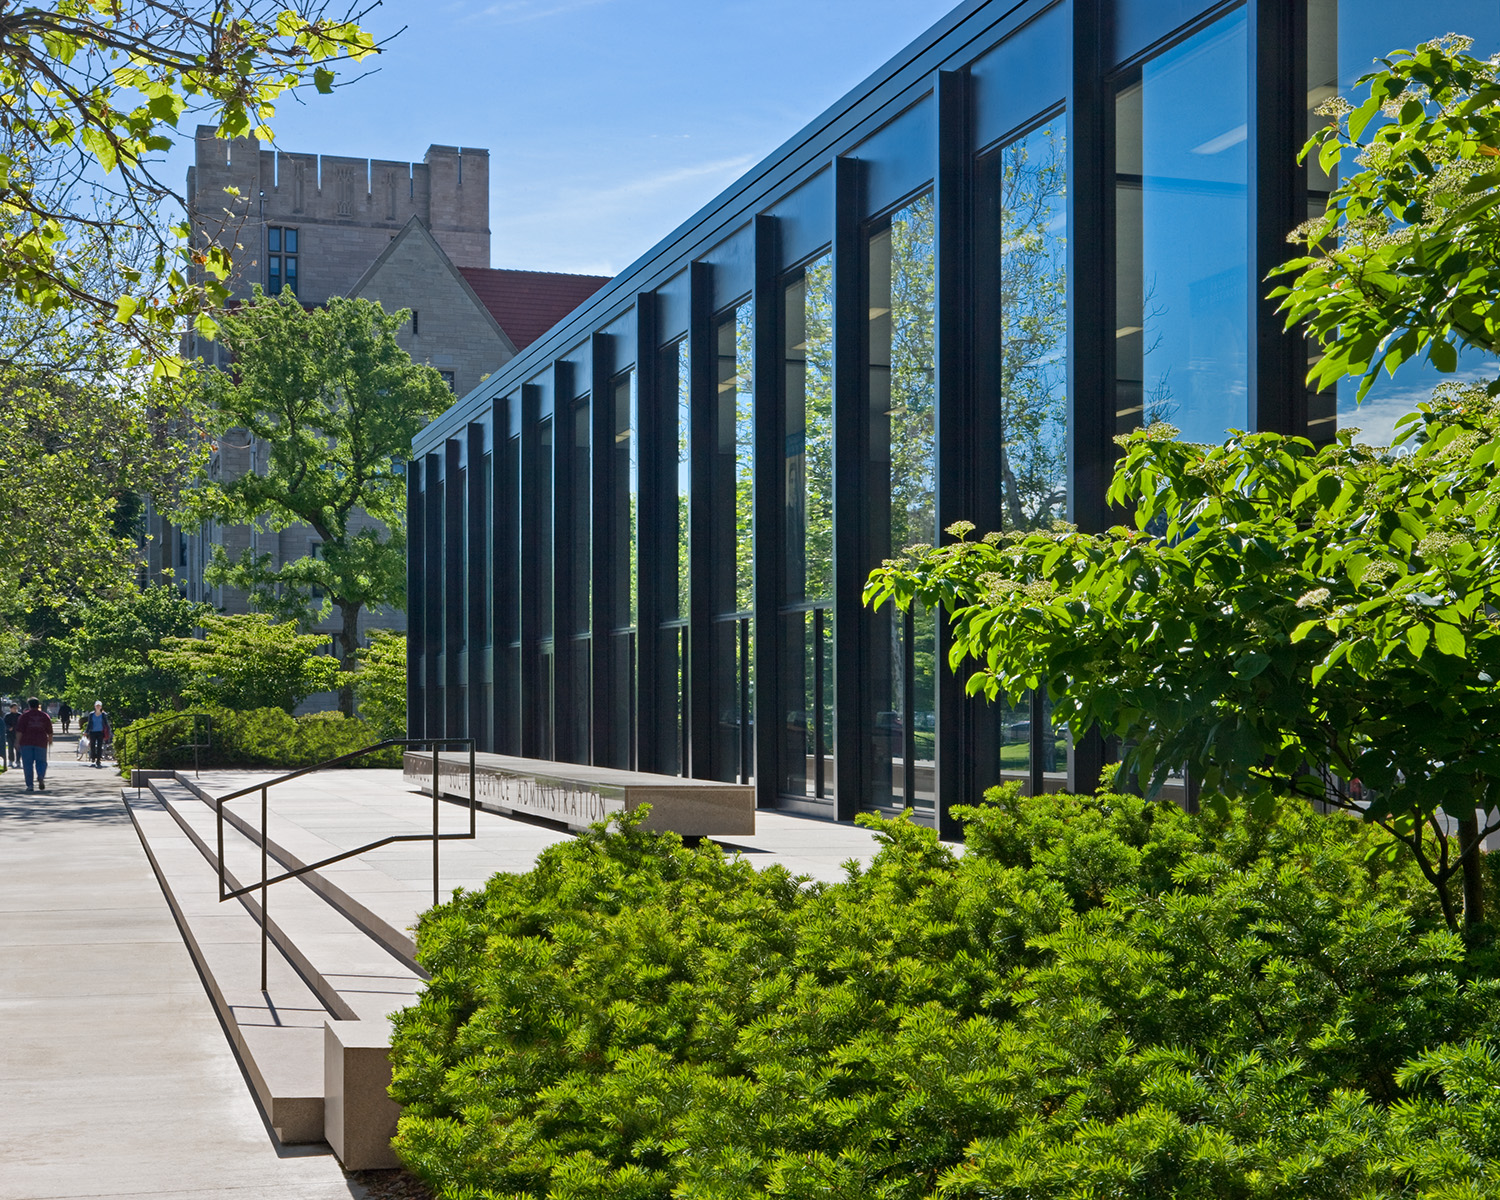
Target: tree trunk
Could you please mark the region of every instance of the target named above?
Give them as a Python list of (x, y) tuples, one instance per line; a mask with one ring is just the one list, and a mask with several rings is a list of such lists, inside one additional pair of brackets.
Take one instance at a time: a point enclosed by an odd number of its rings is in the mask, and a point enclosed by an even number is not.
[(353, 685), (353, 674), (358, 668), (357, 652), (359, 648), (358, 620), (362, 604), (339, 602), (342, 624), (336, 640), (342, 673), (339, 690), (339, 709), (347, 717), (355, 716), (355, 701)]
[(1479, 824), (1475, 808), (1471, 805), (1464, 810), (1464, 815), (1457, 819), (1463, 891), (1463, 915), (1465, 927), (1471, 930), (1484, 921), (1484, 868), (1480, 849)]

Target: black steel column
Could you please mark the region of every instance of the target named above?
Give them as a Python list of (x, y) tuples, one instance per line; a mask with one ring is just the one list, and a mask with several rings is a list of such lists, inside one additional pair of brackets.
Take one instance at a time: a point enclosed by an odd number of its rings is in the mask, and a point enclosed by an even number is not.
[(868, 321), (864, 253), (860, 235), (864, 164), (857, 159), (837, 158), (834, 164), (834, 229), (832, 266), (834, 284), (833, 457), (834, 526), (833, 540), (834, 622), (833, 652), (835, 688), (834, 740), (836, 769), (835, 814), (839, 820), (852, 820), (869, 798), (869, 733), (864, 700), (863, 632), (866, 622), (861, 599), (869, 565), (864, 526), (868, 424), (866, 409), (866, 338)]
[[(479, 750), (495, 750), (485, 711), (486, 683), (492, 679), (492, 639), (486, 637), (487, 617), (492, 611), (492, 591), (486, 572), (490, 528), (487, 522), (493, 507), (486, 502), (489, 485), (484, 464), (485, 425), (474, 421), (467, 426), (467, 509), (468, 535), (466, 540), (468, 560), (466, 564), (468, 616), (467, 691), (468, 704), (467, 723), (468, 736), (475, 737)], [(496, 406), (503, 410), (503, 401), (495, 401)]]
[(528, 384), (521, 387), (520, 472), (521, 538), (519, 548), (520, 586), (520, 703), (522, 755), (538, 758), (545, 757), (543, 731), (547, 722), (541, 708), (550, 698), (541, 676), (541, 647), (544, 605), (551, 605), (552, 598), (543, 594), (539, 535), (544, 513), (554, 506), (543, 502), (539, 467), (543, 450), (540, 438), (542, 388)]
[(444, 737), (464, 736), (463, 671), (468, 651), (464, 633), (463, 523), (465, 519), (463, 444), (459, 438), (448, 438), (445, 443), (444, 523), (442, 571), (445, 639), (444, 706)]
[(406, 463), (407, 523), (406, 597), (407, 601), (407, 678), (406, 737), (422, 738), (425, 720), (423, 683), (429, 634), (427, 627), (428, 619), (424, 604), (423, 573), (425, 549), (425, 526), (422, 465), (419, 460)]
[(778, 673), (778, 650), (783, 633), (778, 613), (784, 587), (785, 556), (781, 472), (784, 449), (781, 415), (784, 409), (782, 351), (783, 306), (779, 292), (780, 240), (777, 218), (758, 214), (754, 226), (753, 338), (752, 353), (754, 443), (753, 533), (754, 541), (754, 633), (755, 693), (751, 703), (754, 716), (754, 771), (757, 807), (775, 807), (783, 774), (779, 757), (785, 715), (781, 709)]
[(612, 384), (614, 337), (595, 331), (591, 337), (590, 463), (591, 525), (591, 611), (589, 615), (591, 669), (589, 702), (591, 706), (589, 761), (596, 765), (618, 768), (628, 766), (613, 755), (615, 706), (613, 702), (617, 687), (610, 654), (612, 631), (622, 623), (616, 610), (613, 584), (618, 565), (615, 552), (620, 516), (615, 510), (613, 491), (614, 400)]
[[(974, 522), (980, 532), (1000, 528), (1000, 481), (995, 466), (1000, 460), (999, 396), (983, 406), (976, 403), (972, 350), (973, 281), (971, 88), (968, 73), (941, 71), (937, 76), (938, 156), (935, 188), (936, 242), (936, 316), (935, 320), (936, 408), (936, 512), (939, 532), (963, 518)], [(953, 806), (974, 802), (985, 781), (975, 777), (978, 756), (991, 706), (964, 695), (965, 674), (956, 673), (947, 667), (951, 635), (946, 612), (937, 612), (935, 822), (943, 838), (961, 837), (961, 827), (951, 815)], [(982, 748), (993, 755), (993, 745)], [(942, 543), (952, 540), (940, 533)]]
[(442, 455), (429, 452), (425, 457), (423, 475), (425, 497), (424, 510), (426, 531), (423, 560), (423, 608), (427, 633), (423, 686), (424, 696), (424, 737), (444, 737), (443, 676), (439, 669), (447, 649), (442, 590), (442, 550), (445, 482), (442, 478)]
[[(636, 626), (637, 768), (646, 772), (661, 772), (659, 731), (676, 721), (675, 685), (668, 696), (660, 660), (663, 576), (668, 564), (676, 575), (676, 509), (675, 502), (676, 428), (674, 422), (668, 434), (658, 369), (659, 303), (655, 293), (641, 293), (636, 300), (637, 335), (636, 339), (638, 470), (638, 532)], [(664, 505), (668, 440), (671, 447), (673, 505)]]
[[(1107, 0), (1072, 0), (1072, 60), (1068, 101), (1067, 191), (1068, 357), (1068, 500), (1070, 520), (1085, 532), (1103, 531), (1109, 522), (1106, 497), (1114, 462), (1114, 309), (1113, 98), (1104, 77), (1104, 48), (1110, 44)], [(1104, 740), (1092, 731), (1072, 747), (1069, 786), (1074, 791), (1093, 792), (1106, 759)]]
[(1266, 294), (1286, 279), (1267, 280), (1267, 275), (1293, 255), (1285, 235), (1307, 217), (1306, 170), (1294, 160), (1305, 137), (1305, 114), (1307, 34), (1305, 0), (1250, 0), (1250, 35), (1249, 159), (1251, 252), (1249, 259), (1251, 350), (1249, 365), (1249, 430), (1307, 435), (1307, 392), (1304, 382), (1306, 350), (1301, 332), (1284, 330), (1284, 318), (1275, 312), (1279, 302), (1266, 299)]
[(707, 498), (711, 495), (716, 411), (716, 350), (713, 327), (713, 273), (710, 264), (694, 262), (690, 270), (690, 314), (689, 337), (690, 379), (690, 421), (689, 610), (689, 771), (692, 777), (711, 778), (714, 725), (711, 652), (713, 615), (711, 584), (713, 517)]

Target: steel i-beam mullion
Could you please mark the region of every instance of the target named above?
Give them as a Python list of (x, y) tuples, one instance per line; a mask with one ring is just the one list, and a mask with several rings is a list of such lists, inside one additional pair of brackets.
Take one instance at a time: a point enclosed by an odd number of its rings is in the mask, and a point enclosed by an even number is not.
[(1249, 153), (1251, 251), (1248, 264), (1252, 351), (1249, 364), (1249, 429), (1303, 436), (1307, 433), (1307, 393), (1304, 384), (1305, 346), (1299, 330), (1284, 330), (1284, 319), (1275, 312), (1279, 302), (1265, 298), (1274, 285), (1265, 277), (1289, 257), (1286, 234), (1307, 217), (1305, 170), (1294, 159), (1304, 138), (1307, 31), (1305, 0), (1250, 0)]
[[(1070, 85), (1067, 103), (1069, 130), (1067, 147), (1068, 409), (1068, 503), (1070, 520), (1085, 532), (1100, 532), (1108, 526), (1107, 490), (1114, 463), (1114, 376), (1113, 314), (1114, 270), (1112, 95), (1104, 75), (1108, 31), (1104, 18), (1105, 0), (1073, 0)], [(1106, 760), (1106, 745), (1095, 729), (1073, 745), (1069, 771), (1069, 790), (1090, 794), (1095, 788)]]
[(442, 679), (439, 667), (444, 658), (446, 637), (442, 591), (443, 579), (441, 557), (445, 482), (441, 478), (442, 455), (429, 452), (424, 459), (423, 477), (425, 496), (424, 510), (426, 529), (421, 586), (424, 592), (423, 606), (427, 630), (424, 678), (424, 736), (443, 736)]
[(867, 539), (864, 532), (867, 471), (868, 420), (865, 401), (867, 306), (864, 290), (866, 269), (860, 235), (864, 164), (857, 159), (837, 158), (834, 163), (833, 275), (834, 287), (833, 419), (834, 431), (833, 474), (834, 678), (835, 816), (841, 820), (853, 820), (870, 794), (870, 739), (864, 701), (864, 631), (867, 624), (861, 598), (868, 565)]
[(412, 738), (424, 737), (425, 710), (424, 705), (425, 654), (430, 653), (429, 617), (424, 606), (423, 569), (425, 550), (425, 520), (422, 464), (419, 460), (406, 463), (408, 538), (406, 570), (408, 614), (406, 736)]
[[(938, 143), (934, 205), (936, 214), (936, 499), (938, 531), (961, 519), (972, 520), (981, 531), (1000, 528), (999, 490), (993, 483), (993, 464), (1000, 460), (999, 405), (976, 405), (971, 353), (973, 280), (971, 86), (967, 72), (940, 71), (936, 83)], [(936, 613), (936, 729), (934, 795), (936, 825), (942, 837), (960, 837), (962, 829), (950, 813), (954, 806), (975, 802), (977, 787), (987, 782), (973, 777), (979, 747), (974, 742), (992, 707), (965, 695), (963, 676), (947, 668), (951, 633), (944, 611)]]
[(486, 577), (486, 547), (490, 530), (487, 521), (492, 509), (486, 502), (488, 489), (484, 465), (485, 426), (473, 421), (467, 428), (467, 482), (468, 560), (466, 564), (469, 638), (467, 735), (476, 738), (481, 749), (493, 750), (492, 731), (485, 727), (485, 682), (492, 678), (492, 645), (485, 640), (486, 617), (491, 601), (491, 586)]
[(541, 677), (541, 645), (543, 630), (543, 605), (552, 602), (550, 597), (543, 596), (539, 537), (527, 531), (539, 531), (543, 513), (549, 506), (543, 503), (539, 468), (543, 451), (540, 438), (542, 388), (528, 384), (521, 387), (519, 484), (522, 534), (518, 546), (520, 577), (520, 676), (521, 754), (537, 758), (546, 756), (543, 735), (546, 714), (542, 710), (549, 699)]
[(614, 754), (617, 682), (612, 668), (611, 633), (624, 622), (615, 609), (613, 579), (618, 566), (615, 550), (617, 527), (621, 518), (613, 502), (614, 399), (611, 385), (614, 372), (614, 336), (596, 331), (591, 338), (590, 460), (592, 604), (589, 616), (591, 668), (589, 701), (591, 708), (589, 761), (596, 765), (620, 768), (629, 764), (617, 761)]
[(571, 715), (579, 704), (587, 705), (591, 697), (574, 695), (576, 657), (579, 651), (577, 632), (580, 626), (586, 627), (588, 613), (579, 613), (578, 581), (574, 571), (574, 554), (576, 481), (574, 477), (576, 429), (574, 364), (564, 359), (554, 362), (553, 467), (554, 496), (553, 563), (553, 730), (554, 756), (560, 761), (586, 761), (590, 750), (586, 740), (577, 745)]
[(754, 224), (754, 252), (752, 373), (754, 392), (754, 481), (753, 498), (754, 574), (754, 758), (753, 763), (757, 807), (775, 807), (783, 774), (779, 760), (781, 725), (779, 702), (778, 651), (782, 635), (778, 611), (785, 589), (783, 576), (785, 559), (780, 476), (784, 451), (780, 418), (785, 402), (782, 385), (781, 354), (783, 308), (778, 293), (780, 250), (779, 223), (774, 216), (758, 215)]
[(444, 528), (443, 545), (443, 594), (445, 637), (444, 708), (444, 735), (448, 737), (464, 736), (463, 675), (468, 649), (464, 637), (463, 539), (462, 528), (466, 513), (463, 482), (466, 478), (466, 469), (463, 464), (463, 441), (458, 438), (449, 438), (445, 443)]
[(711, 655), (713, 612), (711, 585), (713, 516), (706, 498), (712, 494), (712, 459), (715, 443), (714, 421), (717, 401), (716, 354), (713, 325), (713, 272), (710, 264), (694, 262), (690, 271), (689, 361), (690, 365), (690, 485), (691, 499), (689, 519), (689, 720), (688, 743), (691, 776), (701, 778), (711, 777), (713, 761), (714, 714), (711, 707), (713, 662)]
[[(659, 772), (659, 731), (675, 718), (675, 709), (665, 707), (659, 675), (662, 572), (668, 560), (675, 566), (675, 546), (663, 536), (667, 512), (664, 503), (664, 427), (658, 373), (658, 301), (654, 293), (640, 293), (636, 301), (636, 349), (638, 500), (636, 606), (637, 652), (635, 658), (636, 767), (642, 771)], [(675, 453), (675, 426), (672, 441)], [(672, 511), (675, 532), (675, 505)]]

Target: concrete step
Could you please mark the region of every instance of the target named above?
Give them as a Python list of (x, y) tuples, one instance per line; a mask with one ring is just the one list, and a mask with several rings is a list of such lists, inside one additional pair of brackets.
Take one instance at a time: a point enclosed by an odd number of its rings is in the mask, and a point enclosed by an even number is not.
[(147, 793), (139, 800), (128, 790), (125, 804), (187, 945), (272, 1128), (283, 1144), (314, 1142), (324, 1140), (323, 1040), (328, 1011), (293, 965), (273, 945), (267, 959), (267, 990), (261, 991), (261, 937), (258, 922), (240, 902), (219, 902), (217, 879), (198, 848), (157, 796)]
[[(424, 976), (353, 922), (340, 904), (316, 886), (316, 872), (274, 885), (267, 892), (270, 937), (295, 966), (329, 1012), (341, 1020), (383, 1021), (392, 1013), (412, 1002)], [(211, 871), (218, 872), (216, 813), (180, 781), (156, 779), (148, 784), (199, 850)], [(226, 874), (231, 890), (254, 883), (261, 875), (261, 853), (257, 836), (252, 839), (226, 819), (224, 843)], [(268, 846), (270, 876), (302, 865), (300, 861), (291, 862)], [(258, 918), (261, 898), (257, 890), (243, 897), (247, 909)]]
[[(387, 897), (395, 902), (390, 907), (400, 913), (420, 912), (430, 904), (430, 896), (409, 894), (391, 879), (357, 857), (340, 862), (332, 868), (304, 876), (303, 882), (423, 979), (427, 977), (416, 962), (414, 938), (400, 917), (382, 915), (376, 908), (377, 898)], [(343, 852), (347, 847), (332, 844), (299, 826), (281, 819), (271, 812), (266, 846), (269, 853), (287, 869), (296, 869)], [(258, 847), (260, 842), (258, 802), (252, 795), (225, 806), (226, 826), (231, 825)], [(179, 772), (172, 777), (176, 784), (196, 797), (212, 815), (216, 800), (189, 775)], [(259, 878), (257, 861), (255, 878)]]

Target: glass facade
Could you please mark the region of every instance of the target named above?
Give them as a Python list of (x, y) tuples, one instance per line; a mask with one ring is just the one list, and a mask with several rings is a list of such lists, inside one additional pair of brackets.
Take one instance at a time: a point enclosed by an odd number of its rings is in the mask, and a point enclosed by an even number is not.
[[(737, 184), (417, 436), (410, 471), (414, 737), (475, 729), (482, 749), (751, 784), (759, 805), (848, 819), (863, 809), (904, 809), (952, 834), (951, 811), (1002, 779), (1029, 789), (1092, 788), (1110, 751), (1097, 736), (1071, 742), (1052, 728), (1046, 695), (986, 704), (951, 676), (936, 615), (864, 608), (860, 595), (870, 569), (968, 518), (983, 531), (1044, 531), (1060, 520), (1099, 530), (1119, 520), (1105, 500), (1119, 432), (1164, 419), (1195, 441), (1218, 441), (1229, 428), (1266, 428), (1324, 439), (1351, 422), (1376, 439), (1435, 382), (1411, 368), (1355, 412), (1343, 389), (1307, 396), (1305, 344), (1267, 316), (1265, 273), (1294, 253), (1284, 236), (1337, 182), (1294, 161), (1324, 99), (1349, 90), (1376, 55), (1454, 30), (1474, 36), (1481, 55), (1500, 50), (1500, 7), (1488, 0), (1280, 0), (1250, 5), (1103, 0), (1088, 5), (992, 0), (971, 4)], [(469, 573), (448, 564), (451, 556), (488, 556)]]
[(780, 697), (777, 711), (782, 733), (780, 791), (786, 795), (830, 799), (837, 784), (834, 761), (833, 589), (833, 293), (831, 256), (824, 255), (783, 282), (782, 358), (784, 365), (781, 442), (783, 593), (780, 599), (778, 674)]
[(1117, 91), (1115, 106), (1116, 289), (1115, 294), (1116, 430), (1121, 433), (1159, 420), (1175, 425), (1187, 441), (1212, 442), (1248, 424), (1249, 209), (1248, 204), (1248, 37), (1245, 11), (1238, 10), (1142, 64)]

